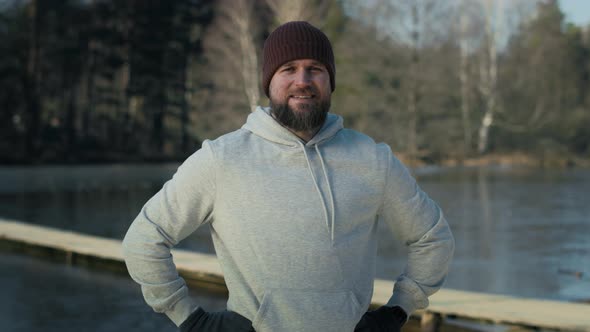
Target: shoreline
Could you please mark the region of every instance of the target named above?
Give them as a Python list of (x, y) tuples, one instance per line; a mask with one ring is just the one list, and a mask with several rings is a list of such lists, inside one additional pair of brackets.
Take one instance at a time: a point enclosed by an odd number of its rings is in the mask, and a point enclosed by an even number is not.
[(445, 157), (436, 162), (429, 162), (419, 158), (412, 158), (404, 153), (394, 153), (407, 167), (416, 168), (431, 166), (447, 168), (458, 167), (492, 167), (496, 166), (507, 167), (521, 167), (535, 169), (556, 169), (579, 168), (590, 168), (590, 157), (579, 156), (575, 155), (550, 155), (540, 156), (525, 152), (512, 152), (508, 153), (491, 153), (479, 156), (459, 157)]
[[(496, 166), (507, 167), (521, 167), (535, 169), (556, 169), (579, 168), (590, 168), (590, 156), (584, 156), (569, 154), (558, 155), (554, 154), (539, 155), (526, 152), (491, 153), (478, 156), (456, 157), (445, 157), (435, 160), (429, 157), (412, 158), (407, 153), (394, 151), (394, 155), (405, 165), (410, 168), (433, 167), (449, 168), (458, 167), (492, 167)], [(192, 154), (187, 155), (142, 157), (118, 158), (94, 158), (62, 160), (64, 159), (46, 160), (10, 159), (0, 157), (0, 167), (71, 166), (118, 165), (151, 165), (177, 163), (181, 163)]]

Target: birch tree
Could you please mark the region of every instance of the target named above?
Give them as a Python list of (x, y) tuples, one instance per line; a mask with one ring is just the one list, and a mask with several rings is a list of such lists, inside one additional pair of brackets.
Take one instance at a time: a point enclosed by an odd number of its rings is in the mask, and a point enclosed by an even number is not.
[[(525, 0), (510, 2), (502, 0), (483, 0), (482, 10), (485, 21), (485, 28), (479, 62), (479, 80), (478, 89), (483, 101), (483, 115), (479, 125), (477, 151), (481, 155), (489, 150), (491, 140), (490, 131), (492, 127), (497, 126), (507, 127), (498, 122), (498, 114), (502, 113), (503, 108), (498, 85), (499, 68), (498, 57), (501, 49), (507, 49), (501, 45), (510, 40), (521, 25), (527, 21), (535, 12), (534, 7), (541, 1), (535, 0)], [(521, 65), (526, 66), (526, 62)]]
[(278, 25), (291, 21), (307, 21), (319, 26), (322, 26), (323, 18), (326, 14), (332, 0), (297, 0), (293, 1), (275, 0), (266, 0), (267, 4), (273, 13), (278, 27)]
[(478, 40), (480, 39), (482, 30), (480, 28), (482, 22), (478, 13), (479, 7), (477, 3), (471, 0), (463, 0), (457, 9), (457, 12), (459, 17), (456, 37), (458, 40), (460, 58), (458, 72), (461, 94), (460, 108), (461, 112), (461, 122), (463, 141), (463, 155), (467, 155), (472, 151), (473, 143), (472, 122), (473, 118), (472, 111), (474, 107), (474, 103), (472, 103), (472, 87), (475, 82), (475, 77), (470, 71), (473, 55), (478, 46)]
[(419, 146), (418, 125), (422, 110), (422, 103), (424, 83), (424, 64), (422, 60), (422, 51), (424, 46), (433, 42), (439, 36), (433, 27), (439, 21), (444, 5), (434, 0), (390, 1), (384, 0), (377, 4), (375, 13), (377, 24), (382, 32), (390, 35), (402, 45), (408, 45), (408, 55), (406, 72), (403, 77), (403, 87), (400, 91), (403, 108), (407, 117), (406, 127), (406, 151), (411, 159), (417, 159)]
[(438, 48), (448, 37), (447, 29), (450, 4), (432, 0), (402, 1), (383, 0), (360, 4), (351, 1), (346, 3), (349, 12), (358, 17), (366, 24), (375, 28), (375, 37), (382, 48), (390, 48), (389, 54), (381, 54), (376, 50), (367, 55), (375, 58), (370, 61), (377, 63), (382, 62), (377, 57), (384, 56), (382, 67), (376, 72), (370, 72), (370, 83), (383, 90), (376, 98), (384, 100), (371, 101), (371, 108), (385, 102), (387, 117), (378, 121), (390, 121), (387, 127), (389, 143), (406, 152), (409, 158), (414, 161), (420, 157), (430, 143), (421, 131), (427, 114), (440, 112), (438, 96), (432, 94), (441, 94), (440, 84), (449, 84), (440, 80), (432, 69), (428, 53)]
[(471, 147), (471, 129), (470, 120), (469, 89), (470, 82), (468, 72), (468, 45), (465, 36), (468, 30), (468, 18), (466, 13), (463, 13), (460, 18), (461, 31), (460, 50), (460, 69), (461, 99), (462, 129), (463, 127), (463, 154), (468, 154)]
[(485, 0), (484, 4), (485, 12), (485, 42), (483, 51), (483, 58), (480, 64), (480, 74), (479, 89), (484, 101), (484, 112), (478, 132), (478, 142), (477, 151), (481, 154), (485, 153), (488, 149), (490, 128), (493, 124), (497, 100), (496, 88), (498, 67), (497, 58), (497, 42), (498, 32), (502, 16), (502, 0)]
[[(229, 85), (230, 89), (237, 88), (245, 97), (252, 112), (259, 103), (260, 98), (259, 63), (259, 43), (257, 43), (260, 28), (255, 15), (255, 0), (221, 0), (217, 8), (218, 16), (208, 36), (208, 47), (211, 59), (222, 65), (222, 71), (216, 80), (220, 85)], [(239, 79), (235, 80), (236, 74)]]

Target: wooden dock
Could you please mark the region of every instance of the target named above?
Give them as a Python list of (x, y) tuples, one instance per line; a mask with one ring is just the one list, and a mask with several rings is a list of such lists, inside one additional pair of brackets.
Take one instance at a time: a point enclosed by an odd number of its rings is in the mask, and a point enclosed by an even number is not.
[[(417, 311), (414, 316), (421, 318), (423, 330), (437, 330), (443, 320), (447, 317), (513, 326), (518, 328), (569, 331), (590, 331), (590, 305), (558, 301), (539, 300), (446, 289), (442, 289), (430, 298), (430, 305), (426, 311)], [(79, 264), (122, 271), (126, 271), (121, 248), (121, 240), (108, 239), (7, 220), (0, 220), (0, 248), (58, 259), (70, 264)], [(176, 249), (173, 252), (174, 260), (180, 273), (189, 284), (222, 292), (227, 292), (220, 267), (215, 256)], [(390, 296), (394, 281), (376, 280), (372, 306), (378, 306), (386, 303)]]

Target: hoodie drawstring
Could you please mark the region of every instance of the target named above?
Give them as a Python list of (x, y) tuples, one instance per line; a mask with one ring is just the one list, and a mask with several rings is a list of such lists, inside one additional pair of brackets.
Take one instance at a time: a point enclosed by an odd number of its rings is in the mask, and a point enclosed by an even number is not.
[(312, 168), (310, 160), (303, 143), (298, 142), (302, 149), (307, 162), (308, 168), (312, 177), (316, 190), (321, 200), (325, 215), (326, 225), (331, 234), (331, 240), (332, 246), (334, 243), (335, 213), (335, 208), (334, 199), (328, 177), (324, 161), (317, 144), (315, 145), (315, 149), (319, 157), (327, 187), (328, 189), (328, 193), (330, 198), (331, 218), (328, 217), (328, 212), (325, 201), (322, 194)]
[(331, 219), (331, 239), (333, 245), (334, 243), (334, 239), (335, 217), (335, 208), (334, 199), (329, 180), (327, 174), (324, 161), (319, 149), (318, 145), (316, 143), (315, 148), (315, 149), (319, 157), (321, 164), (324, 176), (327, 186), (331, 204), (331, 212), (332, 210)]

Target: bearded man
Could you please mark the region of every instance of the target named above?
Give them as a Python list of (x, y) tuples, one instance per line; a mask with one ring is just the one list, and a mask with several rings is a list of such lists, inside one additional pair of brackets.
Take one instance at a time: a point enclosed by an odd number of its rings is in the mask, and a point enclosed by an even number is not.
[[(289, 22), (277, 28), (265, 42), (263, 53), (263, 88), (270, 101), (270, 108), (257, 107), (241, 129), (202, 144), (202, 148), (189, 157), (157, 194), (148, 201), (130, 227), (123, 243), (129, 274), (140, 284), (146, 301), (155, 311), (164, 313), (183, 331), (399, 331), (412, 312), (428, 306), (428, 297), (440, 288), (447, 274), (454, 247), (453, 237), (440, 208), (423, 192), (386, 144), (377, 144), (370, 137), (344, 127), (342, 118), (329, 112), (331, 95), (335, 88), (335, 66), (331, 43), (322, 32), (306, 22)], [(205, 223), (209, 225), (216, 251), (229, 293), (226, 311), (209, 312), (189, 297), (185, 282), (177, 273), (169, 250)], [(408, 248), (407, 267), (397, 279), (388, 303), (375, 311), (367, 312), (372, 297), (377, 249), (377, 225), (384, 222)]]

